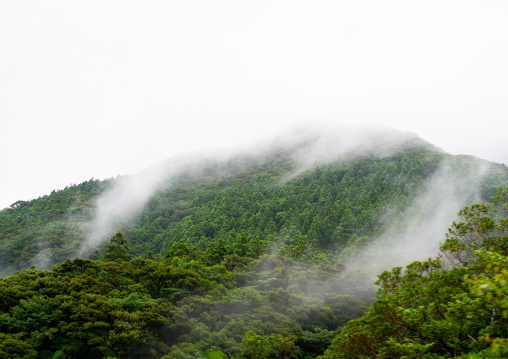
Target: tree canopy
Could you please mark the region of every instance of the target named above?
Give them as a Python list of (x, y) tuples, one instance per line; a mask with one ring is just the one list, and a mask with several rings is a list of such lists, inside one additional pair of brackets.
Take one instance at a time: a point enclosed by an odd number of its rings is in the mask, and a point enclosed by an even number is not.
[[(302, 358), (424, 358), (439, 357), (490, 358), (507, 354), (507, 190), (496, 192), (500, 186), (508, 187), (508, 168), (467, 156), (451, 156), (425, 146), (413, 145), (325, 162), (303, 169), (288, 149), (281, 148), (266, 155), (235, 157), (223, 162), (211, 162), (176, 174), (168, 183), (156, 190), (143, 208), (126, 220), (108, 224), (115, 229), (86, 258), (76, 257), (92, 230), (99, 198), (116, 186), (117, 180), (91, 180), (31, 201), (19, 201), (0, 212), (0, 309), (0, 357), (15, 358)], [(436, 196), (427, 213), (419, 208), (419, 198), (449, 183), (465, 207), (459, 214), (462, 219), (452, 224), (438, 257), (381, 273), (377, 297), (372, 279), (346, 265), (390, 228), (393, 235), (409, 232), (411, 221), (426, 221), (432, 209), (447, 202), (447, 196)]]
[(380, 287), (377, 299), (361, 318), (353, 320), (346, 325), (322, 358), (423, 358), (440, 357), (487, 358), (502, 357), (508, 353), (508, 280), (508, 262), (506, 248), (508, 244), (508, 189), (500, 191), (492, 203), (467, 207), (459, 213), (463, 221), (452, 224), (448, 237), (441, 247), (445, 255), (423, 262), (415, 262), (407, 266), (404, 271), (399, 267), (380, 275), (377, 283)]

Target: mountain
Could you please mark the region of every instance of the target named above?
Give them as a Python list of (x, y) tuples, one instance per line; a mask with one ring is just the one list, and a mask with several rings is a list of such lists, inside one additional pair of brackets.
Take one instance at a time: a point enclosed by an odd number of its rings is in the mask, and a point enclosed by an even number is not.
[(498, 188), (508, 184), (508, 171), (506, 167), (469, 156), (455, 156), (447, 154), (413, 135), (385, 129), (350, 130), (326, 135), (309, 132), (292, 134), (242, 153), (217, 156), (190, 156), (169, 160), (135, 175), (101, 181), (93, 179), (27, 202), (19, 201), (0, 212), (0, 266), (2, 276), (33, 265), (43, 270), (74, 256), (89, 257), (97, 248), (100, 254), (106, 250), (106, 240), (120, 230), (127, 238), (133, 255), (142, 255), (149, 251), (155, 255), (164, 256), (171, 246), (181, 240), (204, 250), (220, 240), (231, 246), (243, 232), (249, 242), (259, 238), (270, 253), (278, 253), (306, 262), (346, 260), (367, 244), (385, 237), (403, 237), (415, 222), (442, 220), (435, 233), (441, 235), (460, 208), (467, 204), (491, 200)]
[[(503, 326), (503, 272), (495, 272), (506, 260), (504, 212), (487, 205), (474, 205), (457, 214), (462, 207), (484, 202), (504, 203), (498, 188), (508, 186), (508, 167), (469, 156), (447, 154), (416, 136), (387, 129), (352, 129), (324, 133), (295, 132), (241, 152), (184, 156), (166, 161), (134, 175), (101, 181), (93, 179), (30, 201), (19, 201), (0, 212), (0, 316), (0, 358), (296, 358), (413, 357), (452, 357), (481, 352), (486, 358), (505, 348)], [(400, 266), (380, 275), (378, 299), (374, 295), (373, 278), (386, 269), (414, 262), (402, 274)], [(424, 260), (441, 252), (450, 260)], [(474, 261), (448, 268), (455, 259)], [(475, 241), (477, 234), (486, 241)]]

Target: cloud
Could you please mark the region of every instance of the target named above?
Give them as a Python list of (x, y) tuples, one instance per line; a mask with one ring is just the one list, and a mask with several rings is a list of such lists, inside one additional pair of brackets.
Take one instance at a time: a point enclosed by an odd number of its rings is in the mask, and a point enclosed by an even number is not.
[(382, 216), (389, 229), (379, 238), (373, 239), (372, 243), (367, 245), (356, 258), (349, 260), (348, 267), (360, 270), (374, 278), (383, 271), (398, 266), (404, 266), (416, 260), (424, 260), (438, 255), (440, 245), (446, 237), (447, 230), (458, 217), (458, 212), (467, 205), (482, 202), (481, 193), (481, 188), (484, 177), (491, 165), (489, 162), (477, 159), (470, 156), (457, 156), (443, 161), (435, 172), (426, 180), (422, 190), (404, 213), (397, 215), (388, 208)]

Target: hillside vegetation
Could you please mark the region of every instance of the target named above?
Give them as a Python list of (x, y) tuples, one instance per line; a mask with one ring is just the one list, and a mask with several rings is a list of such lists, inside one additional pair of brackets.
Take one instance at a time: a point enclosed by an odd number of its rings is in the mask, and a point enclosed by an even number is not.
[[(92, 180), (60, 190), (29, 202), (19, 201), (0, 212), (0, 274), (6, 275), (33, 265), (40, 269), (46, 269), (76, 255), (90, 257), (97, 248), (102, 255), (109, 238), (120, 230), (129, 241), (132, 255), (138, 256), (150, 251), (159, 258), (163, 257), (173, 244), (181, 240), (204, 251), (220, 243), (232, 246), (244, 232), (248, 242), (258, 241), (264, 252), (281, 254), (304, 262), (334, 262), (355, 254), (362, 246), (379, 237), (389, 229), (399, 234), (407, 230), (409, 220), (426, 215), (413, 206), (415, 200), (432, 191), (431, 180), (442, 186), (453, 186), (455, 198), (461, 198), (456, 211), (463, 205), (491, 200), (498, 188), (508, 186), (508, 170), (505, 166), (489, 163), (470, 156), (453, 156), (436, 151), (425, 144), (409, 142), (385, 152), (372, 152), (356, 157), (341, 157), (301, 171), (297, 160), (291, 154), (296, 148), (279, 148), (264, 155), (234, 157), (230, 160), (205, 162), (191, 170), (182, 170), (161, 186), (154, 189), (145, 206), (128, 218), (111, 218), (100, 242), (89, 248), (87, 240), (97, 224), (97, 199), (113, 189), (123, 178), (104, 180)], [(119, 201), (109, 206), (121, 211), (124, 204)], [(444, 202), (450, 199), (444, 194), (437, 200)]]
[(361, 318), (348, 322), (321, 359), (342, 358), (500, 358), (508, 356), (508, 188), (497, 195), (492, 204), (468, 206), (460, 212), (462, 221), (453, 224), (441, 248), (442, 256), (422, 262), (413, 262), (404, 269), (397, 267), (380, 275), (377, 283), (380, 287), (377, 299)]
[[(371, 146), (370, 151), (331, 157), (317, 163), (302, 162), (295, 152), (312, 152), (309, 142), (280, 147), (254, 155), (237, 155), (225, 160), (208, 160), (181, 169), (153, 188), (136, 211), (125, 212), (121, 200), (110, 199), (115, 189), (131, 177), (83, 182), (28, 202), (19, 201), (0, 212), (0, 268), (4, 277), (0, 282), (0, 358), (315, 358), (326, 351), (323, 358), (356, 357), (384, 358), (477, 355), (499, 355), (505, 347), (503, 290), (506, 248), (484, 238), (500, 238), (496, 243), (505, 243), (506, 219), (491, 206), (466, 208), (462, 213), (465, 224), (454, 224), (442, 251), (456, 262), (454, 268), (440, 260), (411, 263), (404, 275), (400, 268), (381, 274), (379, 281), (380, 291), (375, 301), (372, 278), (348, 265), (370, 248), (370, 252), (412, 245), (396, 239), (413, 231), (415, 222), (434, 224), (431, 219), (445, 209), (491, 201), (500, 187), (508, 187), (508, 168), (468, 156), (451, 156), (423, 142), (410, 140), (388, 148)], [(489, 223), (475, 245), (463, 240), (479, 235), (472, 223), (478, 218)], [(500, 193), (494, 203), (502, 209), (506, 193)], [(135, 193), (148, 183), (137, 181), (136, 187), (126, 187)], [(91, 234), (108, 233), (97, 243)], [(105, 202), (116, 211), (104, 211)]]

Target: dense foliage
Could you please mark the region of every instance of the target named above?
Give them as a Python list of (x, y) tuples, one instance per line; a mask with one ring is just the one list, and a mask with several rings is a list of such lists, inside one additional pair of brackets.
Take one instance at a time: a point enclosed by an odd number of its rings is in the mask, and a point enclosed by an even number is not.
[(92, 212), (95, 206), (95, 199), (108, 188), (112, 180), (102, 181), (92, 179), (78, 185), (73, 185), (34, 200), (28, 202), (18, 201), (0, 212), (0, 275), (5, 275), (20, 269), (28, 268), (35, 264), (42, 268), (48, 268), (52, 265), (73, 257), (87, 233), (87, 227), (82, 225), (92, 220)]
[(259, 351), (273, 354), (277, 352), (285, 353), (282, 357), (289, 358), (288, 350), (292, 351), (295, 357), (315, 357), (329, 345), (339, 326), (360, 315), (369, 296), (367, 282), (362, 287), (360, 278), (340, 276), (344, 266), (314, 265), (301, 264), (285, 257), (265, 255), (256, 260), (226, 252), (220, 264), (210, 265), (215, 253), (205, 254), (180, 242), (173, 246), (162, 263), (146, 258), (132, 258), (126, 253), (127, 243), (120, 232), (112, 238), (103, 259), (94, 260), (80, 259), (68, 260), (48, 270), (24, 270), (0, 280), (0, 331), (4, 333), (0, 351), (7, 358), (92, 358), (113, 357), (122, 358), (159, 357), (166, 358), (245, 357), (269, 357), (255, 354)]
[(361, 318), (349, 322), (337, 337), (322, 358), (447, 358), (452, 357), (475, 358), (495, 358), (508, 356), (508, 189), (500, 192), (491, 205), (474, 205), (461, 211), (462, 222), (454, 223), (441, 249), (449, 260), (445, 261), (442, 257), (408, 265), (404, 271), (398, 267), (379, 276), (379, 297)]
[[(78, 258), (66, 261), (50, 270), (24, 270), (0, 280), (0, 354), (8, 358), (140, 358), (148, 356), (159, 358), (314, 358), (325, 350), (339, 331), (323, 358), (432, 358), (436, 357), (495, 358), (508, 354), (508, 190), (499, 193), (492, 205), (474, 205), (461, 211), (464, 222), (454, 223), (441, 249), (450, 260), (439, 258), (410, 264), (403, 273), (400, 266), (379, 276), (379, 297), (358, 320), (370, 298), (369, 285), (359, 274), (346, 271), (343, 265), (305, 264), (286, 257), (263, 254), (257, 260), (247, 255), (254, 244), (247, 243), (242, 256), (233, 245), (222, 250), (203, 252), (180, 241), (172, 246), (161, 264), (149, 258), (132, 258), (128, 253), (127, 242), (119, 232), (111, 240), (102, 258), (91, 260)], [(222, 259), (216, 264), (218, 252)]]
[[(117, 229), (92, 253), (79, 252), (95, 225), (97, 205), (122, 179), (91, 180), (28, 202), (18, 201), (0, 212), (0, 275), (13, 274), (0, 279), (0, 358), (315, 358), (329, 348), (323, 358), (350, 357), (400, 358), (451, 357), (473, 353), (487, 357), (506, 351), (507, 279), (506, 241), (503, 192), (492, 205), (472, 205), (461, 212), (465, 222), (455, 223), (442, 249), (444, 258), (410, 264), (404, 273), (400, 267), (379, 276), (380, 296), (373, 304), (373, 287), (369, 278), (342, 265), (390, 229), (393, 234), (407, 232), (410, 221), (425, 221), (428, 215), (415, 200), (452, 183), (455, 196), (465, 204), (494, 199), (498, 187), (508, 187), (508, 168), (467, 156), (449, 156), (419, 142), (382, 151), (342, 158), (303, 168), (288, 148), (279, 148), (267, 154), (235, 157), (226, 161), (210, 161), (181, 171), (154, 192), (142, 210), (108, 225)], [(449, 199), (446, 195), (434, 197), (436, 207)], [(76, 253), (84, 253), (86, 258), (76, 258)]]
[[(188, 170), (183, 170), (164, 186), (156, 191), (146, 205), (134, 217), (122, 222), (111, 224), (114, 229), (104, 240), (120, 230), (129, 241), (131, 254), (142, 257), (148, 250), (161, 259), (173, 245), (181, 240), (204, 251), (223, 245), (235, 245), (241, 233), (245, 233), (247, 242), (257, 241), (256, 255), (263, 252), (276, 253), (308, 263), (343, 261), (361, 250), (362, 246), (381, 235), (389, 228), (404, 233), (410, 220), (426, 220), (417, 208), (412, 208), (414, 201), (433, 189), (429, 188), (430, 179), (435, 182), (454, 183), (457, 197), (462, 198), (464, 205), (491, 199), (499, 186), (508, 186), (508, 171), (505, 166), (493, 164), (468, 156), (450, 156), (419, 144), (397, 148), (388, 152), (334, 160), (303, 171), (289, 149), (281, 148), (264, 155), (235, 157), (227, 161), (209, 162)], [(94, 252), (84, 253), (79, 250), (96, 224), (94, 214), (99, 196), (109, 191), (119, 180), (91, 180), (28, 202), (19, 201), (0, 212), (0, 276), (34, 265), (40, 269), (46, 269), (78, 254), (88, 256)], [(107, 243), (98, 248), (103, 255)], [(476, 195), (479, 187), (480, 198)]]

